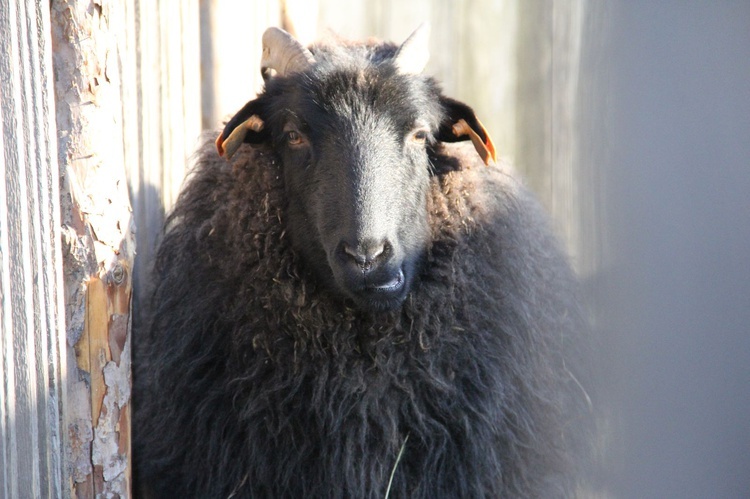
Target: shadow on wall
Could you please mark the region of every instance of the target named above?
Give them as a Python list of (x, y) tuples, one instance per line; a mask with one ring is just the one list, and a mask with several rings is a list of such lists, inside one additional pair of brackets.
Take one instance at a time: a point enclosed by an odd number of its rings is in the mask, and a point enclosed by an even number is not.
[(137, 335), (138, 327), (142, 324), (144, 305), (148, 303), (151, 287), (149, 283), (156, 253), (163, 231), (163, 227), (166, 214), (160, 189), (150, 184), (146, 184), (139, 187), (137, 191), (131, 193), (131, 201), (134, 213), (136, 226), (136, 252), (133, 277), (133, 326), (134, 336)]

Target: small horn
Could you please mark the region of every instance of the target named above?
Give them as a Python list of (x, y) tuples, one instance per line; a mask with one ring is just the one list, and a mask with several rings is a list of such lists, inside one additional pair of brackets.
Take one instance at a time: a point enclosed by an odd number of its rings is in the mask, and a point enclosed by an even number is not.
[(418, 74), (423, 71), (429, 59), (429, 40), (430, 28), (429, 23), (425, 22), (416, 29), (400, 46), (394, 58), (400, 73), (405, 74)]
[(279, 76), (283, 76), (296, 72), (300, 72), (305, 70), (315, 63), (315, 59), (310, 51), (288, 33), (280, 28), (270, 27), (264, 33), (262, 39), (263, 50), (261, 62), (261, 72), (265, 78), (267, 75), (267, 70), (274, 70)]

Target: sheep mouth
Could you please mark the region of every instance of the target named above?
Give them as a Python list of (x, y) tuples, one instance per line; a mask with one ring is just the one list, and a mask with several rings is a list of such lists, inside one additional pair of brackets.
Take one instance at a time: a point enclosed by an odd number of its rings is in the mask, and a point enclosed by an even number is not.
[(364, 285), (355, 290), (350, 290), (350, 295), (361, 309), (376, 312), (382, 312), (394, 310), (402, 305), (408, 292), (407, 278), (403, 269), (399, 268), (396, 275), (392, 275), (379, 281), (372, 281), (366, 279)]
[(399, 269), (397, 275), (385, 282), (381, 283), (365, 283), (364, 292), (380, 294), (390, 294), (397, 293), (404, 287), (405, 281), (405, 277), (402, 269)]

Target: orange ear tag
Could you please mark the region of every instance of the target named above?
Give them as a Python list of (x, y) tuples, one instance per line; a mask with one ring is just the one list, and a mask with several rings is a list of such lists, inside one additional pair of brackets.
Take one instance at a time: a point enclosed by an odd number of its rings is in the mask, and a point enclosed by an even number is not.
[(235, 128), (224, 141), (221, 134), (216, 140), (216, 147), (220, 156), (230, 159), (240, 147), (249, 131), (259, 132), (263, 130), (264, 126), (263, 120), (258, 115), (253, 115)]
[(496, 160), (496, 150), (488, 132), (478, 119), (477, 122), (486, 136), (486, 141), (483, 141), (476, 131), (473, 130), (463, 118), (454, 124), (452, 128), (453, 133), (457, 137), (468, 135), (477, 152), (485, 164), (485, 165), (489, 165), (491, 159), (494, 163)]

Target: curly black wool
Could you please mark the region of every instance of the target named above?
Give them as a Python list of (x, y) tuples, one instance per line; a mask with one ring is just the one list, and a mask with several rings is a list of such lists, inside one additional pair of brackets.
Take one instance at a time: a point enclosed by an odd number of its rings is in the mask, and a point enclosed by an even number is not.
[[(572, 273), (536, 203), (503, 166), (485, 167), (465, 143), (441, 146), (431, 159), (434, 168), (428, 200), (431, 242), (414, 286), (401, 309), (384, 313), (360, 312), (349, 302), (319, 288), (290, 245), (285, 228), (285, 194), (279, 161), (272, 152), (244, 146), (229, 165), (207, 143), (198, 156), (197, 166), (171, 214), (155, 267), (151, 322), (137, 336), (134, 434), (138, 482), (155, 497), (383, 497), (393, 471), (390, 497), (569, 497), (575, 492), (577, 455), (587, 423), (586, 396), (568, 368), (582, 365), (577, 356), (581, 324)], [(396, 458), (408, 436), (403, 455), (394, 471)]]

